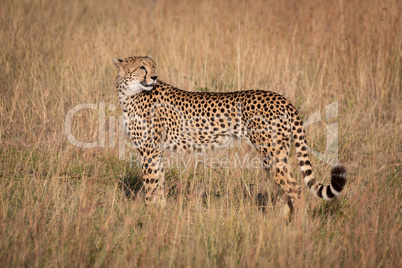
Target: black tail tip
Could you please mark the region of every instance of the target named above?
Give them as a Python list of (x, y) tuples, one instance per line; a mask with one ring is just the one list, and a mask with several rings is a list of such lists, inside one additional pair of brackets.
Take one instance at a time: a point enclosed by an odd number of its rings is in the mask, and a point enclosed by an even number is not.
[(331, 172), (331, 184), (334, 189), (339, 192), (341, 192), (347, 181), (346, 175), (347, 173), (345, 166), (339, 165), (334, 167), (333, 168)]

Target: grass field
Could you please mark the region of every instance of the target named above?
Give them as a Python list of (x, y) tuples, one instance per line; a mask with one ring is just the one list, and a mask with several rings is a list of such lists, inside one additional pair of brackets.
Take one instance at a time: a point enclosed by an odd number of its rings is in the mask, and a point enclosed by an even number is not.
[[(4, 0), (0, 6), (0, 175), (0, 266), (57, 266), (228, 267), (402, 267), (401, 235), (402, 95), (402, 2), (389, 0), (343, 1), (296, 0), (276, 1), (108, 1), (83, 0), (53, 1)], [(338, 123), (338, 159), (347, 167), (349, 181), (340, 198), (328, 204), (306, 193), (302, 216), (288, 224), (277, 210), (274, 185), (261, 169), (233, 164), (236, 157), (253, 159), (257, 154), (245, 144), (212, 155), (228, 163), (226, 167), (208, 162), (196, 165), (194, 159), (173, 155), (166, 169), (168, 204), (165, 210), (147, 207), (137, 191), (140, 174), (135, 150), (119, 148), (119, 117), (122, 113), (115, 91), (113, 57), (123, 58), (135, 55), (153, 55), (160, 80), (191, 91), (234, 91), (248, 89), (272, 90), (282, 94), (296, 105), (304, 119), (317, 112), (323, 119), (307, 128), (309, 145), (316, 151), (324, 152), (326, 148), (327, 126)], [(72, 133), (78, 141), (99, 143), (95, 148), (79, 148), (67, 141), (65, 119), (69, 110), (82, 103), (91, 103), (97, 109), (87, 109), (77, 112), (72, 121)], [(313, 166), (317, 177), (327, 183), (331, 166), (313, 156)], [(336, 118), (325, 118), (325, 107), (336, 101), (338, 105)], [(301, 174), (293, 158), (293, 173), (300, 182)]]

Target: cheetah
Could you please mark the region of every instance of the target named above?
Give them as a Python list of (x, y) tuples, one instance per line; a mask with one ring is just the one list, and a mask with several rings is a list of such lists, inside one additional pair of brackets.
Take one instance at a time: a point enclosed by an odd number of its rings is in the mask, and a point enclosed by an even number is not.
[(116, 85), (119, 102), (123, 110), (124, 127), (131, 142), (138, 150), (142, 159), (142, 172), (146, 203), (156, 203), (164, 206), (166, 203), (164, 195), (164, 174), (162, 160), (164, 150), (177, 151), (193, 151), (200, 148), (212, 148), (224, 142), (229, 137), (241, 138), (249, 142), (257, 151), (262, 163), (262, 168), (268, 172), (272, 172), (275, 183), (279, 186), (287, 196), (290, 213), (298, 209), (301, 202), (301, 189), (292, 175), (289, 157), (292, 142), (294, 142), (297, 159), (301, 169), (303, 179), (308, 189), (316, 196), (325, 200), (330, 200), (339, 195), (346, 183), (346, 169), (341, 164), (332, 168), (330, 185), (324, 185), (315, 178), (313, 173), (306, 140), (306, 134), (298, 111), (288, 100), (275, 92), (258, 90), (241, 91), (224, 93), (192, 92), (181, 90), (159, 80), (156, 71), (155, 63), (150, 56), (142, 56), (129, 57), (124, 60), (114, 58), (117, 74)]

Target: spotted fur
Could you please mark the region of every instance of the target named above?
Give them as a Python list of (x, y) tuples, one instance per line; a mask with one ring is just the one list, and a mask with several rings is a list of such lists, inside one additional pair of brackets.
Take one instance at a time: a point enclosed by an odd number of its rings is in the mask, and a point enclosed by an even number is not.
[(330, 200), (339, 195), (346, 182), (346, 169), (342, 166), (337, 166), (332, 169), (332, 177), (330, 185), (325, 186), (314, 177), (308, 151), (303, 123), (297, 110), (289, 101), (279, 94), (269, 91), (254, 90), (224, 93), (208, 93), (190, 92), (178, 89), (157, 79), (154, 61), (149, 57), (130, 57), (123, 60), (114, 59), (117, 70), (116, 86), (118, 93), (118, 97), (124, 113), (124, 125), (131, 142), (136, 146), (142, 157), (142, 170), (147, 202), (165, 203), (164, 194), (164, 175), (162, 163), (162, 155), (164, 150), (178, 151), (186, 151), (203, 148), (212, 148), (225, 142), (231, 136), (241, 138), (251, 143), (256, 149), (262, 160), (263, 168), (273, 173), (275, 181), (289, 197), (293, 208), (297, 209), (300, 204), (301, 190), (291, 173), (291, 167), (288, 159), (292, 141), (295, 145), (297, 158), (303, 175), (304, 182), (314, 195), (325, 200)]

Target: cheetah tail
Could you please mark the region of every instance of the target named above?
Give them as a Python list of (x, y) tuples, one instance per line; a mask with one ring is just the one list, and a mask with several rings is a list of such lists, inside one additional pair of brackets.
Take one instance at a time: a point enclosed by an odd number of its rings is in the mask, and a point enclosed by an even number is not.
[(310, 162), (308, 151), (307, 144), (305, 140), (305, 133), (303, 129), (303, 136), (301, 141), (297, 142), (296, 147), (296, 151), (297, 157), (302, 173), (303, 179), (306, 185), (314, 195), (322, 199), (327, 200), (331, 200), (339, 195), (343, 189), (347, 181), (346, 174), (347, 173), (345, 167), (341, 165), (333, 166), (331, 173), (331, 181), (330, 185), (324, 185), (316, 180), (312, 171), (312, 166)]

